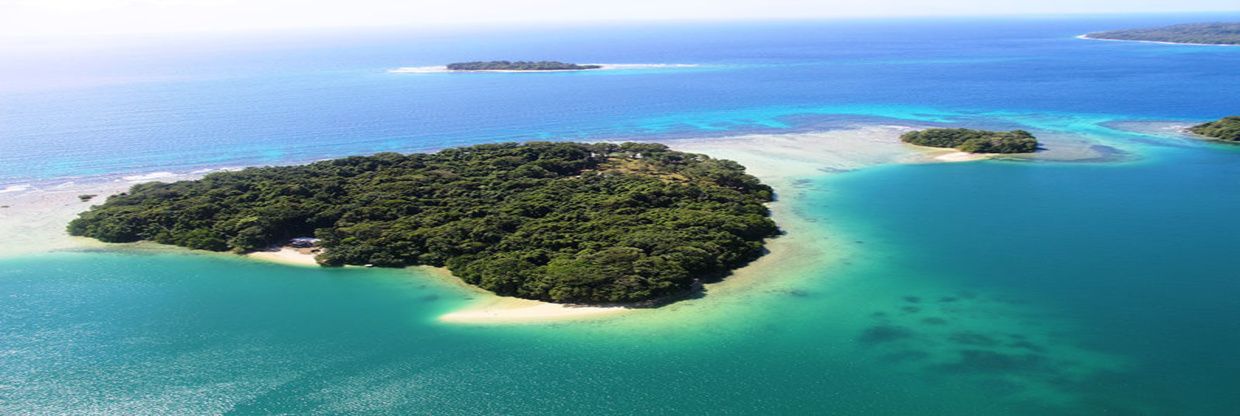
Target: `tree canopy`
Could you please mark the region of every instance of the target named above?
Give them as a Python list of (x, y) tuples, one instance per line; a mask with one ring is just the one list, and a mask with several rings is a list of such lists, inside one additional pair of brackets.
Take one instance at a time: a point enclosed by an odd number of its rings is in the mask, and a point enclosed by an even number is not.
[(1191, 132), (1204, 136), (1225, 141), (1240, 142), (1240, 116), (1229, 116), (1216, 121), (1204, 123), (1190, 128)]
[(324, 266), (367, 265), (398, 267), (413, 265), (445, 266), (464, 281), (499, 294), (556, 302), (591, 303), (646, 301), (686, 290), (699, 278), (720, 276), (762, 255), (764, 240), (779, 233), (764, 203), (771, 201), (773, 191), (734, 162), (669, 150), (665, 145), (645, 143), (593, 144), (539, 142), (497, 144), (448, 149), (432, 154), (383, 154), (338, 159), (297, 166), (250, 168), (241, 171), (212, 173), (199, 180), (140, 184), (81, 214), (67, 226), (70, 233), (110, 242), (152, 241), (203, 250), (247, 252), (280, 244), (292, 237), (315, 235), (325, 249), (316, 259)]
[(1016, 130), (1005, 132), (999, 132), (982, 130), (933, 128), (919, 131), (908, 132), (901, 136), (901, 140), (907, 143), (931, 147), (952, 148), (971, 153), (1028, 153), (1035, 152), (1038, 147), (1038, 142), (1032, 134), (1023, 130)]
[(1153, 28), (1118, 30), (1093, 33), (1088, 34), (1089, 38), (1120, 40), (1147, 41), (1202, 44), (1219, 44), (1240, 45), (1240, 23), (1196, 23), (1194, 24), (1184, 24)]
[(496, 71), (500, 70), (521, 71), (571, 70), (578, 70), (597, 69), (602, 67), (599, 65), (582, 65), (553, 61), (475, 61), (473, 62), (452, 63), (447, 65), (448, 70), (471, 71)]

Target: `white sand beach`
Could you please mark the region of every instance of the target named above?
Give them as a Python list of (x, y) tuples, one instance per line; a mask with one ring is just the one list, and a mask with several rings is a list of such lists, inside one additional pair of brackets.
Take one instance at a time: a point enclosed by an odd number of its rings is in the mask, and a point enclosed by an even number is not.
[(306, 249), (299, 249), (291, 247), (279, 247), (278, 249), (272, 250), (247, 253), (246, 257), (257, 260), (289, 265), (307, 267), (320, 267), (315, 258), (315, 254)]
[(448, 313), (439, 317), (441, 322), (460, 324), (501, 324), (532, 323), (587, 319), (614, 316), (630, 311), (630, 309), (622, 307), (577, 306), (551, 303), (515, 298), (490, 295), (466, 308)]
[(935, 160), (946, 162), (965, 162), (989, 159), (993, 156), (990, 155), (956, 151), (943, 154), (934, 157)]

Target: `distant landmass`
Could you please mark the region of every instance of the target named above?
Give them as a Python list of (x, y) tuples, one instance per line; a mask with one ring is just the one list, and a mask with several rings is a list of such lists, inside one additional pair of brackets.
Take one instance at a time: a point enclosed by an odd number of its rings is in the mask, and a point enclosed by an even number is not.
[(1204, 123), (1190, 128), (1189, 131), (1199, 135), (1219, 140), (1240, 143), (1240, 116), (1229, 116), (1213, 122)]
[(671, 150), (659, 144), (508, 143), (449, 149), (432, 154), (385, 153), (318, 162), (301, 166), (267, 167), (215, 173), (193, 181), (139, 184), (80, 215), (68, 225), (69, 234), (113, 242), (151, 241), (203, 250), (249, 252), (281, 244), (300, 236), (316, 236), (323, 249), (316, 259), (323, 266), (362, 265), (397, 267), (420, 265), (445, 267), (464, 281), (502, 295), (564, 303), (608, 303), (652, 300), (691, 289), (699, 279), (717, 278), (764, 254), (764, 240), (779, 233), (764, 204), (773, 200), (772, 190), (735, 162)]
[(477, 61), (473, 62), (452, 63), (447, 65), (447, 69), (455, 71), (553, 71), (576, 70), (586, 70), (603, 68), (601, 65), (581, 65), (556, 61)]
[(1090, 33), (1084, 36), (1087, 38), (1098, 39), (1161, 42), (1190, 44), (1233, 45), (1240, 45), (1240, 23), (1197, 23), (1195, 24), (1184, 24), (1154, 28), (1118, 30)]
[(1038, 147), (1038, 142), (1032, 134), (1023, 130), (1016, 130), (1005, 132), (965, 129), (961, 128), (955, 129), (936, 128), (905, 133), (901, 136), (901, 140), (907, 143), (923, 146), (943, 148), (954, 148), (965, 152), (976, 153), (1028, 153), (1035, 152)]

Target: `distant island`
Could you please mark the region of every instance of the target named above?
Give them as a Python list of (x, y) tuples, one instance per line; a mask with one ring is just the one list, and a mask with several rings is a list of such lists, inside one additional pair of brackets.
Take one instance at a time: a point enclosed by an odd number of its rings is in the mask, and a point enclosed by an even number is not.
[(1038, 147), (1038, 142), (1032, 134), (1023, 130), (1016, 130), (1005, 132), (988, 131), (984, 130), (934, 128), (918, 131), (909, 132), (901, 135), (901, 140), (907, 143), (923, 146), (943, 148), (952, 148), (971, 153), (1028, 153), (1035, 152)]
[(447, 70), (458, 71), (556, 71), (600, 69), (602, 65), (582, 65), (553, 61), (477, 61), (473, 62), (452, 63), (447, 65)]
[(648, 301), (690, 290), (701, 279), (718, 278), (764, 254), (764, 240), (779, 234), (765, 204), (773, 200), (772, 190), (735, 162), (669, 150), (665, 145), (646, 143), (598, 144), (544, 143), (494, 144), (450, 149), (431, 154), (388, 153), (338, 159), (297, 166), (250, 168), (239, 171), (211, 173), (200, 180), (139, 184), (80, 215), (67, 226), (69, 233), (110, 242), (151, 241), (196, 249), (244, 253), (283, 244), (296, 237), (316, 236), (323, 249), (316, 259), (323, 266), (362, 265), (397, 267), (416, 265), (444, 266), (465, 282), (502, 295), (562, 303), (607, 303)]
[(1199, 23), (1197, 24), (1184, 24), (1154, 28), (1121, 30), (1098, 32), (1086, 34), (1084, 38), (1097, 39), (1160, 42), (1188, 44), (1219, 45), (1240, 45), (1240, 23)]
[(1223, 141), (1234, 142), (1240, 143), (1240, 116), (1229, 116), (1216, 121), (1205, 123), (1189, 128), (1190, 132), (1206, 137)]

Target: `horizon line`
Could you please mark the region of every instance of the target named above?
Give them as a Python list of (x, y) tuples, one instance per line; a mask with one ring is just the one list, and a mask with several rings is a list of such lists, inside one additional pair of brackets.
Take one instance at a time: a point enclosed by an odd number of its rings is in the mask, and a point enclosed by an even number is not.
[[(558, 27), (597, 26), (625, 26), (639, 24), (756, 24), (858, 21), (918, 21), (941, 20), (1016, 20), (1031, 19), (1035, 20), (1058, 19), (1065, 20), (1099, 18), (1199, 16), (1217, 14), (1229, 15), (1223, 19), (1240, 19), (1240, 9), (1234, 10), (1167, 12), (1101, 12), (960, 14), (924, 14), (886, 15), (868, 14), (808, 17), (718, 18), (687, 18), (683, 17), (655, 18), (515, 20), (493, 20), (446, 22), (432, 24), (412, 22), (407, 23), (319, 25), (210, 30), (212, 29), (192, 29), (173, 31), (101, 31), (72, 33), (0, 34), (0, 46), (13, 46), (18, 43), (76, 40), (86, 37), (120, 40), (153, 36), (193, 37), (208, 36), (230, 37), (236, 35), (343, 31), (348, 30), (373, 31), (410, 29), (428, 33), (461, 32), (512, 29), (550, 25)], [(1224, 20), (1197, 20), (1183, 23), (1216, 23)]]

